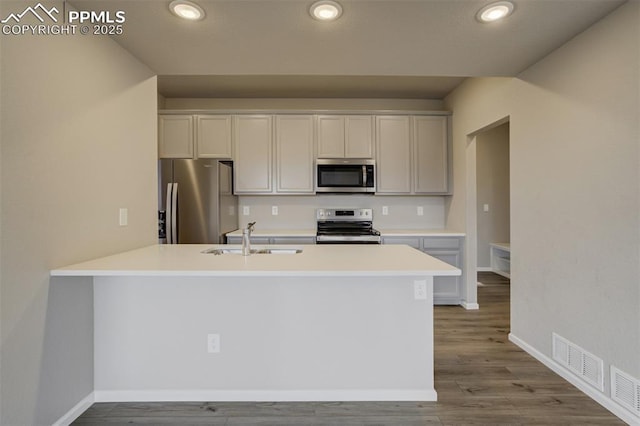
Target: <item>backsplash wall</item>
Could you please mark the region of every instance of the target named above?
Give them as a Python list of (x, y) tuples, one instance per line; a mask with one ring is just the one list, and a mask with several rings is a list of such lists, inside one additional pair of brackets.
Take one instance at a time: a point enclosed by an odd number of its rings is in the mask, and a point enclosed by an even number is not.
[[(443, 229), (445, 225), (445, 197), (439, 196), (383, 196), (361, 195), (312, 195), (308, 196), (239, 196), (239, 215), (240, 227), (251, 221), (256, 221), (256, 229), (316, 229), (316, 208), (373, 208), (373, 224), (375, 228), (384, 229)], [(251, 213), (247, 216), (243, 215), (243, 209), (247, 205)], [(279, 215), (272, 215), (272, 206), (277, 206)], [(423, 207), (424, 216), (417, 216), (418, 207)], [(383, 206), (388, 206), (388, 215), (382, 215)]]

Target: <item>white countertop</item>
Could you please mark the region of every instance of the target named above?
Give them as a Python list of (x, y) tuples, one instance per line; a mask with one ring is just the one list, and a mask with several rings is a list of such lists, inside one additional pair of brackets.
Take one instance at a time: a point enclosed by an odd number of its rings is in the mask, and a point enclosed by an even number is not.
[[(451, 230), (439, 229), (383, 229), (378, 229), (382, 237), (407, 236), (440, 237), (465, 237), (465, 233)], [(316, 229), (255, 229), (251, 235), (255, 237), (316, 237)], [(238, 230), (227, 233), (226, 236), (237, 237), (242, 237), (242, 230)]]
[[(204, 250), (217, 247), (240, 247), (236, 245), (154, 245), (57, 269), (51, 271), (52, 276), (263, 276), (455, 276), (462, 274), (459, 269), (406, 245), (312, 245), (296, 246), (304, 251), (299, 254), (255, 254), (247, 257), (237, 254), (215, 255), (202, 253)], [(294, 247), (273, 245), (268, 247)], [(265, 247), (256, 245), (251, 248)]]

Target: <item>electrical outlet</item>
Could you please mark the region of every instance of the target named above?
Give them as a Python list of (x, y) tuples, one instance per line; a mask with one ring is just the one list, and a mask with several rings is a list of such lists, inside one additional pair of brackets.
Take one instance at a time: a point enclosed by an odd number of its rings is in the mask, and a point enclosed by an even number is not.
[(278, 214), (278, 206), (272, 206), (272, 215), (277, 216)]
[(208, 353), (219, 353), (220, 351), (220, 335), (218, 334), (208, 334), (207, 339), (207, 347)]
[(243, 206), (243, 215), (245, 216), (249, 216), (250, 214), (250, 207), (248, 206)]
[(119, 211), (119, 225), (122, 226), (127, 226), (128, 224), (128, 209), (126, 208), (120, 208)]
[(383, 206), (382, 209), (382, 215), (386, 216), (387, 214), (388, 216), (389, 212), (388, 206)]
[(489, 204), (484, 204), (483, 207), (484, 212), (489, 212)]
[(418, 206), (417, 209), (417, 215), (420, 216), (424, 216), (424, 207), (422, 206)]
[(424, 280), (417, 280), (415, 281), (414, 282), (414, 299), (417, 300), (426, 300), (427, 296), (427, 288), (426, 281)]

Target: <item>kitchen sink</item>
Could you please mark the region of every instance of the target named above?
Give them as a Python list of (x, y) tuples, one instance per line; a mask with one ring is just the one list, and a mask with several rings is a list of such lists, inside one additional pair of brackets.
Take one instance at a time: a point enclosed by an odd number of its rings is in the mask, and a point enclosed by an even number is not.
[[(257, 254), (297, 254), (302, 253), (303, 250), (298, 248), (261, 248), (259, 249), (251, 249), (250, 252), (252, 255)], [(218, 248), (216, 249), (208, 249), (202, 252), (203, 254), (224, 255), (228, 254), (237, 255), (242, 255), (242, 248)]]

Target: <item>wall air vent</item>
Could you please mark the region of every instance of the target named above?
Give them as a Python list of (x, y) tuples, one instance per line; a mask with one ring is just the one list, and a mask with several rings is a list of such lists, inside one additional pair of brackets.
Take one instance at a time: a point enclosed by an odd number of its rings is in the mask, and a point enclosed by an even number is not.
[(553, 359), (586, 382), (602, 392), (604, 392), (604, 365), (602, 360), (573, 343), (553, 332), (552, 338), (553, 352)]
[(640, 381), (625, 373), (613, 366), (611, 366), (611, 395), (613, 400), (614, 400), (640, 418)]

